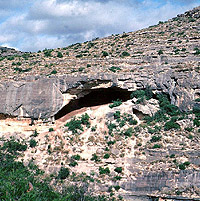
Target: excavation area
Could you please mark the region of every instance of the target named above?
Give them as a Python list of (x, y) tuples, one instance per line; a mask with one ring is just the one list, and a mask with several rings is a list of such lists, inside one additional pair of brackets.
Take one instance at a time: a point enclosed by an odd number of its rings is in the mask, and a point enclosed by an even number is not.
[(75, 100), (70, 101), (70, 103), (63, 107), (55, 116), (55, 118), (56, 120), (61, 118), (67, 114), (73, 111), (78, 110), (82, 108), (96, 106), (104, 105), (105, 104), (112, 103), (112, 101), (121, 100), (124, 102), (130, 99), (130, 95), (132, 92), (127, 90), (116, 87), (111, 87), (109, 88), (105, 88), (93, 89), (86, 95), (85, 96)]

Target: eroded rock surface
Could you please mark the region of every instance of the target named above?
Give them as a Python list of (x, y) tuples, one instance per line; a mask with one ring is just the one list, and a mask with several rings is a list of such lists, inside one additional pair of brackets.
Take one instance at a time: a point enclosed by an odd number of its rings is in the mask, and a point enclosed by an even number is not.
[(180, 109), (185, 111), (191, 109), (193, 105), (193, 100), (199, 95), (200, 87), (200, 76), (197, 72), (183, 73), (176, 73), (172, 71), (162, 72), (156, 72), (152, 75), (136, 74), (135, 73), (129, 74), (99, 74), (94, 76), (88, 75), (80, 75), (79, 77), (65, 76), (46, 78), (41, 78), (36, 80), (19, 82), (11, 82), (1, 83), (0, 91), (1, 95), (0, 99), (1, 103), (0, 109), (0, 113), (9, 114), (15, 116), (20, 116), (45, 119), (54, 116), (64, 105), (66, 101), (64, 97), (66, 93), (73, 95), (68, 99), (76, 97), (80, 98), (96, 87), (100, 87), (115, 86), (132, 91), (139, 89), (143, 89), (149, 86), (156, 92), (162, 92), (169, 94), (172, 104), (177, 105)]

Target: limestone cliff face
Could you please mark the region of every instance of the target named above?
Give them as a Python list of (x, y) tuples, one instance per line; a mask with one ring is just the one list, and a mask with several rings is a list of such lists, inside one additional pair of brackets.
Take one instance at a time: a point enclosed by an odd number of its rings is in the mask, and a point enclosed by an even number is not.
[(13, 115), (14, 116), (19, 116), (45, 119), (54, 116), (70, 99), (66, 101), (64, 97), (66, 93), (70, 95), (76, 95), (74, 96), (69, 96), (78, 98), (83, 96), (95, 87), (100, 87), (105, 88), (115, 86), (132, 91), (145, 88), (148, 84), (155, 92), (163, 92), (169, 94), (172, 104), (179, 106), (181, 110), (188, 110), (192, 109), (194, 99), (199, 97), (200, 91), (200, 75), (195, 72), (191, 72), (187, 73), (181, 72), (180, 73), (170, 70), (162, 72), (158, 69), (155, 69), (154, 73), (150, 74), (147, 72), (143, 72), (127, 74), (117, 73), (119, 74), (106, 74), (102, 73), (94, 75), (81, 75), (77, 77), (62, 75), (64, 76), (45, 78), (40, 78), (36, 80), (19, 82), (11, 82), (1, 83), (0, 90), (1, 95), (0, 98), (1, 103), (0, 108), (0, 113)]

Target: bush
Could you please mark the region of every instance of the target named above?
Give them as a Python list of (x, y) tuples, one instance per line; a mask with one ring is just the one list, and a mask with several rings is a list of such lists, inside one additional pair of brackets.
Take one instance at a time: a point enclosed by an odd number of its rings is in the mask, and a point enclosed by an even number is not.
[(70, 174), (70, 172), (68, 168), (61, 167), (61, 168), (58, 174), (57, 178), (62, 180), (67, 178)]
[(116, 126), (114, 123), (110, 123), (109, 125), (108, 123), (109, 134), (112, 134), (113, 130), (117, 127)]
[(152, 142), (157, 142), (161, 140), (162, 136), (152, 136), (151, 140), (149, 141)]
[(103, 157), (104, 159), (108, 159), (110, 156), (110, 154), (106, 153)]
[(53, 132), (55, 130), (53, 128), (49, 128), (49, 132)]
[(103, 58), (104, 57), (105, 57), (109, 55), (106, 51), (102, 51)]
[(113, 186), (116, 191), (118, 191), (120, 188), (120, 186), (118, 185), (114, 186)]
[(180, 129), (180, 125), (179, 124), (175, 122), (170, 120), (171, 121), (166, 122), (164, 126), (164, 130), (167, 131), (173, 129)]
[(57, 55), (57, 57), (62, 58), (63, 56), (61, 52), (58, 52)]
[(122, 52), (121, 56), (124, 57), (129, 56), (131, 55), (127, 52), (125, 51), (123, 52)]
[(64, 125), (67, 126), (70, 131), (72, 131), (73, 134), (77, 133), (79, 129), (80, 130), (83, 131), (83, 128), (81, 124), (82, 124), (82, 121), (81, 120), (77, 120), (74, 116), (74, 118), (66, 124)]
[(37, 144), (37, 142), (33, 139), (32, 138), (29, 142), (31, 148), (35, 147)]
[(161, 145), (157, 144), (155, 144), (152, 148), (154, 149), (161, 148)]
[(133, 127), (132, 129), (131, 127), (127, 129), (123, 134), (126, 136), (131, 137), (134, 131), (133, 132)]
[(82, 115), (81, 118), (81, 122), (82, 124), (88, 126), (86, 127), (90, 127), (90, 123), (89, 120), (90, 118), (88, 114), (86, 113)]
[(109, 70), (115, 73), (116, 72), (122, 70), (120, 69), (122, 68), (113, 66), (109, 68)]
[(110, 171), (108, 167), (105, 168), (99, 167), (99, 174), (110, 174)]
[(57, 74), (57, 72), (58, 71), (55, 70), (51, 71), (50, 75)]
[(113, 170), (118, 173), (122, 173), (122, 167), (117, 167)]
[(200, 120), (196, 118), (193, 120), (193, 125), (199, 127), (200, 125)]
[(8, 152), (12, 154), (18, 154), (18, 152), (25, 151), (26, 151), (27, 147), (27, 146), (26, 144), (22, 144), (19, 140), (17, 142), (15, 139), (11, 139), (8, 141), (4, 142), (2, 149), (7, 151)]
[(188, 165), (189, 167), (190, 163), (191, 162), (186, 161), (188, 162), (185, 162), (181, 164), (178, 165), (179, 169), (181, 170), (185, 170)]
[(138, 121), (137, 123), (137, 120), (130, 118), (129, 117), (128, 121), (130, 125), (137, 125)]
[(160, 50), (158, 52), (159, 55), (163, 54), (163, 52), (164, 51)]
[(101, 161), (100, 160), (99, 158), (96, 154), (92, 154), (92, 156), (91, 160), (97, 162)]
[(117, 107), (121, 105), (122, 103), (122, 101), (118, 99), (115, 101), (113, 101), (113, 103), (109, 105), (110, 108)]
[(151, 86), (148, 86), (144, 89), (146, 90), (137, 90), (131, 93), (130, 97), (132, 98), (136, 98), (138, 99), (136, 103), (139, 104), (144, 102), (144, 100), (149, 100), (153, 97), (153, 93), (150, 87)]
[(79, 156), (78, 154), (76, 155), (71, 156), (71, 159), (78, 160), (80, 160), (81, 156), (80, 158), (80, 154)]
[(71, 161), (69, 164), (69, 166), (74, 167), (78, 165), (79, 164), (75, 161)]

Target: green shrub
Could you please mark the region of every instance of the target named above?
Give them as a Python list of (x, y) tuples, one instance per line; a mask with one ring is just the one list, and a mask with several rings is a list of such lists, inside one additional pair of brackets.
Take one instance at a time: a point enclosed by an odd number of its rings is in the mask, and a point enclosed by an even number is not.
[(129, 117), (128, 121), (130, 125), (137, 125), (138, 121), (137, 123), (137, 120), (130, 118)]
[(114, 180), (121, 180), (122, 178), (122, 177), (117, 175), (117, 176), (114, 177)]
[(113, 186), (116, 191), (118, 191), (120, 188), (120, 186), (118, 185), (114, 186)]
[(194, 129), (191, 127), (186, 127), (185, 130), (189, 132), (190, 132)]
[(109, 55), (108, 52), (104, 51), (102, 51), (103, 58), (104, 57), (105, 57)]
[(53, 132), (55, 130), (53, 128), (49, 128), (49, 132)]
[(195, 52), (194, 55), (200, 55), (200, 48), (199, 50), (197, 47), (195, 48), (194, 49)]
[(136, 103), (139, 104), (144, 102), (144, 100), (149, 100), (153, 97), (153, 93), (150, 87), (151, 86), (148, 86), (144, 89), (146, 90), (137, 90), (131, 93), (130, 97), (132, 98), (136, 98), (138, 99)]
[(81, 67), (77, 70), (80, 72), (81, 72), (86, 68), (82, 67)]
[(187, 161), (187, 162), (182, 163), (178, 165), (179, 169), (181, 170), (185, 170), (187, 167), (188, 166), (190, 165), (190, 162)]
[(26, 144), (22, 144), (19, 140), (16, 140), (12, 138), (8, 141), (4, 142), (2, 149), (2, 150), (6, 150), (8, 152), (12, 154), (18, 154), (18, 152), (25, 151), (26, 151), (27, 147), (27, 146)]
[(36, 140), (32, 139), (29, 141), (29, 143), (31, 148), (35, 147), (37, 144)]
[(108, 159), (110, 156), (110, 154), (106, 153), (103, 157), (104, 159)]
[(163, 54), (163, 52), (164, 51), (160, 50), (158, 52), (159, 55)]
[(61, 168), (58, 174), (57, 178), (62, 180), (67, 178), (70, 174), (70, 172), (69, 168), (67, 168), (61, 167)]
[(69, 166), (74, 167), (78, 165), (79, 164), (75, 161), (71, 161), (69, 164)]
[(47, 57), (51, 57), (52, 55), (51, 54), (52, 50), (49, 50), (45, 49), (44, 52), (44, 56)]
[(154, 149), (161, 148), (161, 145), (157, 144), (155, 144), (152, 148)]
[(93, 155), (92, 153), (92, 157), (91, 160), (97, 162), (101, 161), (100, 160), (98, 156), (94, 153)]
[(35, 128), (33, 135), (31, 136), (36, 137), (37, 137), (39, 133), (38, 133), (36, 129)]
[(108, 167), (104, 168), (103, 167), (99, 167), (99, 174), (110, 174), (110, 171)]
[(121, 105), (122, 103), (122, 101), (118, 99), (116, 101), (112, 101), (113, 103), (109, 105), (110, 108), (117, 107)]
[(193, 121), (193, 125), (199, 127), (200, 125), (200, 120), (197, 118), (196, 117)]
[(83, 128), (81, 124), (82, 124), (82, 121), (75, 118), (75, 117), (66, 124), (64, 125), (67, 126), (70, 131), (72, 131), (73, 134), (77, 133), (79, 129), (80, 130), (83, 131)]
[(109, 134), (112, 134), (113, 131), (116, 127), (117, 126), (113, 123), (109, 123), (107, 126), (109, 130)]
[(171, 158), (175, 158), (175, 154), (171, 154), (170, 157)]
[(117, 167), (113, 170), (118, 173), (122, 173), (122, 167)]
[(14, 56), (9, 56), (11, 57), (7, 57), (7, 60), (11, 60), (9, 61), (14, 60)]
[(61, 52), (58, 52), (57, 55), (58, 58), (62, 58), (63, 56)]
[(152, 136), (151, 140), (149, 141), (152, 142), (157, 142), (161, 140), (162, 136)]
[(81, 122), (82, 124), (88, 126), (86, 127), (90, 127), (90, 123), (89, 120), (90, 118), (88, 114), (86, 113), (82, 115), (81, 118)]
[(110, 145), (114, 145), (116, 143), (115, 139), (114, 141), (111, 141), (111, 140), (107, 142), (108, 146)]
[(166, 122), (164, 126), (164, 130), (167, 131), (173, 129), (180, 129), (180, 125), (179, 124), (175, 122), (170, 120), (171, 121)]
[(91, 129), (92, 132), (95, 132), (97, 128), (97, 126), (92, 126)]
[(133, 132), (133, 127), (132, 129), (131, 127), (127, 129), (123, 134), (126, 136), (131, 137), (134, 131)]
[(78, 160), (80, 160), (81, 156), (80, 158), (80, 154), (79, 156), (78, 154), (76, 155), (71, 156), (71, 159)]
[(57, 72), (58, 71), (55, 70), (51, 71), (50, 75), (57, 74)]
[(123, 57), (130, 56), (130, 55), (127, 51), (123, 51), (125, 52), (122, 52), (121, 56)]
[(122, 68), (113, 66), (109, 68), (109, 70), (115, 73), (116, 72), (122, 70), (120, 69)]

